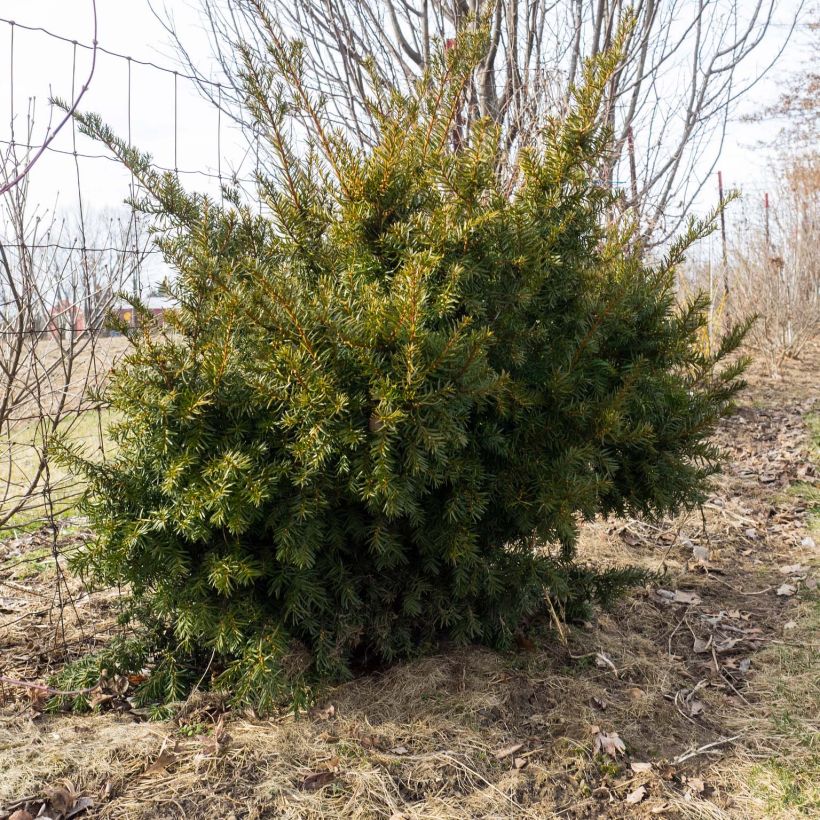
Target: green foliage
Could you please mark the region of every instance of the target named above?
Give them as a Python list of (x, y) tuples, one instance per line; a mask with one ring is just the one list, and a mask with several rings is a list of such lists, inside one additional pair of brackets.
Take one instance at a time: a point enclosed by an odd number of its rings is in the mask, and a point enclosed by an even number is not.
[(712, 228), (696, 222), (656, 265), (646, 262), (631, 227), (612, 223), (614, 199), (597, 172), (610, 141), (598, 124), (603, 89), (618, 62), (617, 50), (590, 63), (569, 116), (545, 124), (542, 149), (523, 153), (515, 191), (504, 190), (496, 173), (504, 148), (490, 122), (453, 141), (470, 66), (482, 50), (479, 36), (443, 54), (414, 99), (379, 100), (379, 135), (373, 150), (358, 150), (329, 128), (300, 155), (288, 142), (288, 118), (295, 114), (323, 121), (322, 105), (300, 84), (298, 48), (277, 42), (272, 30), (269, 65), (247, 64), (247, 102), (279, 161), (277, 171), (258, 180), (266, 208), (261, 216), (229, 191), (227, 205), (185, 193), (175, 178), (154, 173), (148, 159), (120, 141), (94, 116), (81, 117), (84, 129), (111, 146), (148, 191), (141, 207), (158, 217), (160, 246), (178, 275), (170, 289), (180, 305), (163, 329), (132, 331), (132, 350), (113, 375), (108, 397), (115, 412), (116, 457), (101, 465), (68, 454), (89, 481), (84, 507), (98, 535), (76, 564), (100, 583), (127, 583), (160, 669), (153, 695), (168, 698), (183, 685), (166, 663), (210, 670), (216, 684), (264, 709), (297, 691), (308, 697), (315, 680), (345, 678), (358, 663), (405, 657), (443, 638), (508, 646), (522, 617), (540, 609), (547, 593), (569, 614), (644, 578), (638, 571), (594, 572), (573, 562), (580, 523), (599, 514), (666, 514), (698, 503), (720, 456), (708, 438), (738, 388), (743, 363), (721, 364), (737, 347), (745, 329), (735, 329), (712, 357), (697, 348), (707, 304), (703, 296), (679, 308), (672, 273), (689, 245)]

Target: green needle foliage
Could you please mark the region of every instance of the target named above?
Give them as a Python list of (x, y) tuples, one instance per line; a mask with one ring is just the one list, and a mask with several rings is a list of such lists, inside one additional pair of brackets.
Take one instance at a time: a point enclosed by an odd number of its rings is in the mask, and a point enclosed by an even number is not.
[[(631, 227), (612, 223), (613, 194), (598, 182), (610, 135), (599, 126), (602, 90), (618, 64), (618, 49), (589, 64), (568, 116), (545, 123), (541, 149), (523, 152), (515, 190), (503, 190), (497, 171), (504, 147), (490, 122), (454, 140), (470, 67), (482, 55), (479, 35), (443, 53), (415, 97), (378, 101), (379, 140), (371, 151), (352, 146), (323, 123), (323, 106), (301, 85), (298, 46), (278, 41), (271, 25), (270, 63), (260, 67), (247, 56), (247, 104), (278, 159), (278, 171), (258, 178), (265, 211), (185, 193), (173, 176), (154, 174), (149, 160), (121, 142), (94, 116), (82, 116), (84, 130), (107, 143), (135, 173), (149, 195), (141, 207), (158, 217), (160, 246), (178, 275), (171, 289), (179, 305), (164, 328), (131, 332), (132, 350), (113, 375), (107, 396), (119, 420), (112, 429), (117, 455), (101, 466), (69, 455), (89, 481), (84, 506), (97, 534), (78, 565), (100, 584), (127, 584), (147, 648), (128, 657), (157, 666), (144, 694), (172, 698), (207, 670), (238, 699), (265, 708), (322, 680), (344, 678), (360, 663), (399, 659), (444, 639), (508, 646), (523, 618), (541, 609), (547, 595), (568, 615), (645, 577), (637, 570), (596, 570), (573, 561), (580, 523), (597, 515), (670, 513), (697, 504), (720, 456), (708, 438), (739, 388), (743, 362), (723, 363), (742, 340), (743, 326), (730, 333), (713, 356), (697, 345), (708, 302), (700, 296), (684, 307), (677, 305), (672, 275), (688, 246), (713, 226), (696, 222), (656, 265), (646, 261)], [(286, 136), (294, 112), (313, 121), (316, 138), (300, 154)]]

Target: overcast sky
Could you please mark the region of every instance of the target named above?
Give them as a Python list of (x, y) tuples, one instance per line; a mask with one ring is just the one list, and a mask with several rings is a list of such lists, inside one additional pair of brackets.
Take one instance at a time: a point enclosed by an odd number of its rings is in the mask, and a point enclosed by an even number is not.
[[(191, 81), (176, 78), (176, 110), (174, 75), (131, 62), (131, 134), (133, 143), (152, 154), (159, 165), (216, 174), (218, 168), (252, 174), (255, 158), (246, 155), (243, 140), (224, 126), (218, 135), (216, 111), (199, 97)], [(83, 83), (90, 65), (90, 51), (78, 47), (75, 61), (73, 45), (15, 26), (13, 61), (11, 52), (12, 26), (0, 21), (0, 150), (11, 140), (11, 113), (12, 63), (16, 140), (24, 141), (28, 100), (36, 98), (36, 119), (32, 142), (42, 142), (48, 122), (48, 96), (72, 97), (72, 72), (75, 90)], [(797, 37), (769, 79), (759, 84), (736, 113), (719, 163), (727, 187), (741, 187), (755, 201), (767, 186), (768, 154), (759, 141), (774, 138), (777, 127), (745, 124), (739, 116), (775, 99), (781, 81), (798, 69), (806, 56), (804, 32)], [(151, 13), (147, 0), (98, 0), (98, 42), (107, 49), (174, 69), (179, 67), (165, 31)], [(92, 41), (91, 0), (0, 0), (0, 17), (33, 27), (42, 27), (85, 45)], [(98, 112), (117, 131), (125, 136), (128, 126), (128, 61), (100, 53), (93, 82), (81, 108)], [(116, 163), (101, 159), (78, 159), (85, 207), (101, 209), (119, 206), (127, 192), (128, 176)], [(40, 203), (51, 205), (57, 197), (62, 211), (75, 207), (77, 196), (76, 170), (72, 156), (47, 153), (32, 179), (32, 195)], [(205, 48), (195, 0), (165, 0), (174, 13), (179, 30), (191, 40), (199, 64), (207, 70), (210, 57)], [(800, 0), (780, 0), (776, 32), (768, 48), (761, 50), (745, 69), (755, 73), (772, 58), (778, 40), (794, 16)], [(200, 174), (183, 174), (186, 184), (201, 190), (217, 191), (217, 183)], [(79, 134), (76, 145), (79, 153), (102, 154), (104, 149)], [(66, 127), (53, 147), (72, 152), (72, 131)], [(700, 206), (704, 211), (716, 196), (716, 183), (707, 188)]]

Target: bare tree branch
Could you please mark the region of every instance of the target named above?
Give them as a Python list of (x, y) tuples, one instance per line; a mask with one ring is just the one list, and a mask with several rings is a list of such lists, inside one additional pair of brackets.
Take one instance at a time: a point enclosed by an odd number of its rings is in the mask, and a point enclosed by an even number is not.
[[(615, 140), (611, 163), (602, 176), (616, 186), (629, 179), (634, 161), (636, 194), (626, 198), (651, 242), (663, 242), (678, 229), (705, 178), (694, 173), (711, 165), (703, 152), (720, 145), (732, 106), (769, 68), (750, 76), (746, 68), (764, 43), (779, 35), (778, 57), (791, 35), (792, 27), (781, 33), (773, 25), (777, 0), (694, 0), (532, 0), (525, 5), (515, 0), (320, 0), (200, 0), (211, 46), (223, 76), (222, 109), (249, 133), (236, 46), (240, 43), (263, 59), (267, 34), (262, 18), (276, 20), (282, 35), (304, 41), (304, 86), (325, 101), (325, 113), (330, 122), (361, 144), (371, 144), (376, 132), (365, 100), (394, 89), (407, 93), (428, 64), (434, 49), (483, 20), (488, 26), (487, 54), (475, 69), (462, 118), (466, 134), (475, 118), (489, 116), (501, 124), (509, 154), (509, 178), (516, 178), (516, 156), (523, 145), (538, 144), (545, 118), (566, 108), (583, 61), (608, 47), (619, 23), (634, 10), (635, 22), (624, 61), (612, 83), (604, 109)], [(157, 8), (155, 12), (173, 37), (184, 65), (199, 79), (201, 92), (215, 102), (215, 86), (194, 63), (170, 14)], [(632, 161), (626, 151), (627, 135), (632, 133)]]
[(65, 125), (70, 121), (89, 87), (94, 75), (96, 64), (98, 42), (97, 37), (98, 22), (96, 0), (92, 0), (93, 24), (92, 57), (91, 65), (87, 79), (70, 107), (58, 124), (49, 134), (42, 145), (30, 159), (26, 165), (13, 177), (0, 185), (0, 196), (6, 193), (21, 182), (48, 148)]

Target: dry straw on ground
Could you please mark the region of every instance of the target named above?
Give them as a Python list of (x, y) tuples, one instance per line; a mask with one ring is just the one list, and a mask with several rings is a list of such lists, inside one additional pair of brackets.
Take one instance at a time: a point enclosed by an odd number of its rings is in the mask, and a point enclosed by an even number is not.
[[(455, 649), (369, 675), (328, 692), (318, 708), (297, 718), (285, 712), (271, 719), (224, 712), (221, 698), (200, 694), (184, 705), (173, 721), (149, 723), (114, 699), (87, 716), (41, 714), (41, 695), (7, 685), (0, 713), (0, 819), (25, 805), (36, 810), (50, 794), (94, 801), (76, 817), (122, 818), (426, 818), (595, 817), (798, 818), (820, 813), (820, 783), (817, 578), (820, 500), (809, 426), (820, 421), (816, 381), (820, 352), (815, 346), (801, 362), (787, 362), (778, 381), (758, 373), (740, 411), (719, 433), (731, 459), (704, 509), (676, 520), (599, 522), (585, 529), (583, 553), (596, 561), (641, 563), (667, 573), (659, 586), (639, 591), (590, 623), (566, 628), (564, 644), (548, 623), (532, 623), (522, 632), (519, 651), (502, 655), (478, 648)], [(115, 629), (116, 591), (89, 593), (57, 566), (35, 532), (0, 544), (0, 675), (39, 681), (74, 655), (108, 639)], [(84, 535), (78, 521), (61, 534), (67, 551)], [(54, 606), (59, 577), (62, 601), (74, 600), (58, 613)]]

